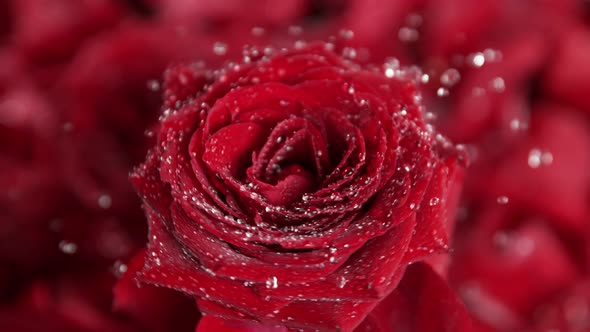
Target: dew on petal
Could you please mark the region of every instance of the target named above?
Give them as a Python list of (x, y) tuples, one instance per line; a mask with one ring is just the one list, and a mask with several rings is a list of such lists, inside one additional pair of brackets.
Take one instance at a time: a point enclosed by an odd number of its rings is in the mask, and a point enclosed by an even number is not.
[(278, 280), (276, 276), (271, 276), (266, 282), (266, 287), (269, 288), (275, 289), (278, 288)]

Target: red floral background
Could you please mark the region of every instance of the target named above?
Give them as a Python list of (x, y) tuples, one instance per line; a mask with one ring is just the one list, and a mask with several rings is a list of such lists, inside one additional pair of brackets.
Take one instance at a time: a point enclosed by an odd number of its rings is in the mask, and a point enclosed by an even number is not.
[(424, 101), (438, 129), (456, 143), (464, 145), (470, 160), (456, 218), (450, 254), (439, 262), (437, 272), (418, 264), (409, 267), (398, 288), (372, 312), (356, 331), (497, 331), (590, 332), (590, 4), (583, 0), (286, 0), (282, 1), (260, 0), (7, 0), (0, 2), (0, 294), (0, 331), (237, 331), (244, 332), (287, 331), (280, 327), (236, 324), (200, 315), (194, 300), (174, 291), (136, 282), (135, 273), (141, 269), (148, 229), (140, 201), (127, 178), (133, 167), (143, 161), (148, 147), (154, 144), (165, 70), (172, 65), (189, 61), (202, 68), (219, 66), (229, 59), (241, 59), (244, 50), (264, 46), (287, 47), (304, 40), (341, 40), (342, 55), (361, 63), (414, 66), (421, 84)]

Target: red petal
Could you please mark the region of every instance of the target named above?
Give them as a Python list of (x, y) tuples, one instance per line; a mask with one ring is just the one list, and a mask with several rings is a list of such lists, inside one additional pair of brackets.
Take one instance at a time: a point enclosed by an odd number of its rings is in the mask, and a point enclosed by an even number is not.
[(199, 324), (195, 332), (288, 332), (287, 328), (278, 326), (276, 327), (272, 327), (262, 325), (255, 323), (242, 322), (234, 321), (229, 321), (213, 316), (209, 315), (205, 315), (199, 322)]

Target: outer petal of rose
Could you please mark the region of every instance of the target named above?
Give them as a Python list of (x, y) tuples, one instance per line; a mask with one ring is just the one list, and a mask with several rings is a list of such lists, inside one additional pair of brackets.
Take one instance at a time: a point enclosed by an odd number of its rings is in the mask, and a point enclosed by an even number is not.
[(221, 332), (219, 331), (228, 332), (288, 332), (287, 328), (278, 326), (276, 327), (260, 325), (260, 324), (249, 322), (228, 321), (211, 315), (205, 315), (199, 322), (195, 332)]
[(157, 287), (150, 285), (138, 285), (135, 279), (136, 275), (143, 267), (145, 260), (145, 251), (141, 251), (129, 262), (127, 271), (117, 283), (114, 288), (114, 310), (128, 314), (150, 331), (156, 332), (173, 331), (189, 331), (196, 325), (199, 314), (194, 302), (182, 294), (169, 289)]
[(318, 330), (329, 332), (352, 332), (361, 322), (364, 317), (376, 306), (377, 302), (337, 301), (302, 301), (300, 302), (294, 302), (279, 311), (275, 316), (282, 324), (288, 325), (293, 329), (308, 329), (313, 331)]
[(398, 284), (395, 275), (404, 267), (400, 263), (405, 253), (415, 226), (415, 214), (411, 216), (399, 226), (393, 228), (383, 235), (368, 242), (354, 254), (336, 271), (319, 280), (304, 283), (278, 284), (276, 288), (260, 287), (258, 291), (261, 295), (282, 298), (296, 298), (300, 296), (306, 300), (331, 301), (339, 300), (364, 301), (377, 300), (390, 292)]
[[(208, 232), (197, 224), (200, 220), (193, 216), (189, 217), (180, 210), (177, 205), (172, 205), (172, 223), (176, 235), (186, 252), (195, 256), (203, 266), (216, 273), (218, 277), (237, 278), (243, 281), (265, 283), (273, 274), (282, 282), (287, 283), (312, 281), (323, 277), (337, 269), (343, 259), (339, 259), (335, 264), (326, 266), (326, 255), (328, 251), (322, 251), (317, 254), (316, 262), (310, 262), (306, 264), (298, 264), (279, 262), (266, 262), (246, 255), (231, 245)], [(183, 237), (183, 234), (193, 234), (189, 237)], [(300, 257), (293, 254), (290, 258)], [(308, 256), (303, 256), (304, 259), (309, 260)]]
[(147, 204), (153, 210), (159, 214), (169, 215), (169, 207), (172, 201), (168, 186), (160, 180), (159, 165), (158, 157), (155, 151), (149, 151), (146, 158), (146, 161), (136, 169), (133, 172), (130, 177), (130, 181), (143, 200), (144, 204)]
[(417, 211), (417, 215), (415, 235), (412, 239), (404, 258), (404, 262), (410, 263), (424, 258), (447, 250), (448, 246), (450, 231), (447, 226), (448, 221), (446, 212), (447, 198), (447, 193), (450, 185), (448, 179), (453, 179), (454, 170), (448, 168), (441, 161), (433, 166), (434, 168), (433, 175), (428, 188)]
[(284, 301), (278, 300), (270, 302), (263, 299), (250, 287), (244, 285), (242, 281), (223, 278), (218, 277), (203, 269), (198, 262), (188, 256), (166, 228), (166, 223), (147, 206), (146, 211), (149, 224), (150, 243), (144, 268), (138, 275), (138, 280), (145, 282), (167, 287), (182, 291), (186, 293), (212, 299), (230, 307), (234, 306), (247, 309), (253, 316), (260, 316), (282, 307), (290, 301)]
[(442, 278), (425, 263), (419, 262), (409, 266), (404, 277), (398, 287), (373, 310), (354, 332), (451, 332), (460, 331), (464, 332), (483, 331), (473, 321), (463, 304)]

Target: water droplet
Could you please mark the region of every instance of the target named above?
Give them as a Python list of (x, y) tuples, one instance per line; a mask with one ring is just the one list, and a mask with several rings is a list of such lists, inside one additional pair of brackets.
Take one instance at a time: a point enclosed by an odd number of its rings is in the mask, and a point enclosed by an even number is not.
[(486, 59), (483, 53), (479, 52), (471, 54), (470, 54), (468, 58), (469, 58), (469, 64), (477, 68), (482, 67), (485, 63)]
[(159, 90), (160, 88), (160, 83), (156, 80), (149, 80), (148, 79), (147, 84), (148, 89), (155, 92)]
[(493, 49), (489, 49), (489, 48), (483, 51), (484, 56), (486, 60), (486, 61), (493, 62), (497, 62), (502, 60), (503, 55), (501, 51)]
[(267, 280), (266, 283), (266, 287), (269, 288), (275, 289), (278, 288), (278, 280), (276, 276), (273, 276)]
[(497, 200), (498, 204), (504, 205), (508, 203), (509, 202), (509, 198), (506, 196), (502, 196), (504, 195), (497, 197)]
[(71, 255), (72, 254), (76, 253), (78, 246), (74, 243), (64, 240), (63, 240), (59, 242), (58, 246), (59, 248), (63, 253)]
[(541, 163), (544, 165), (549, 165), (553, 163), (553, 156), (551, 152), (546, 151), (542, 153), (541, 158)]
[(440, 198), (436, 197), (434, 197), (430, 199), (429, 204), (431, 206), (435, 206), (439, 204), (440, 200)]
[(514, 131), (517, 131), (521, 129), (522, 127), (522, 122), (518, 119), (512, 119), (510, 122), (510, 129)]
[(384, 73), (386, 77), (390, 78), (394, 77), (395, 73), (395, 70), (392, 68), (386, 68)]
[(418, 40), (419, 38), (419, 34), (418, 30), (415, 29), (410, 27), (402, 27), (398, 32), (398, 38), (403, 42), (414, 42)]
[(413, 27), (418, 27), (422, 25), (423, 21), (423, 17), (419, 14), (415, 13), (412, 13), (407, 16), (406, 21), (407, 25)]
[(357, 55), (357, 51), (353, 48), (351, 47), (344, 47), (342, 51), (342, 56), (349, 59), (355, 59)]
[(221, 56), (221, 55), (225, 55), (227, 52), (227, 44), (226, 44), (222, 42), (215, 42), (213, 46), (213, 50), (214, 54)]
[(505, 90), (505, 83), (504, 79), (500, 77), (495, 77), (497, 78), (492, 79), (490, 83), (490, 85), (491, 89), (499, 93), (504, 92)]
[(112, 272), (114, 273), (116, 277), (120, 277), (128, 270), (128, 266), (119, 260), (116, 260), (113, 265)]
[(440, 97), (445, 97), (449, 95), (449, 91), (448, 89), (443, 87), (439, 87), (437, 90), (437, 96)]
[(98, 206), (103, 209), (107, 209), (111, 207), (112, 205), (112, 198), (107, 194), (103, 194), (101, 195), (100, 195), (97, 202), (98, 202)]
[(338, 287), (342, 289), (342, 288), (346, 287), (345, 286), (348, 282), (348, 280), (344, 277), (343, 276), (339, 278)]
[(258, 37), (264, 35), (265, 31), (265, 29), (261, 27), (253, 27), (251, 30), (251, 34)]
[(538, 168), (541, 164), (541, 154), (540, 150), (536, 149), (532, 149), (529, 153), (528, 160), (528, 165), (532, 168)]
[(342, 31), (341, 29), (339, 33), (342, 38), (349, 40), (353, 38), (354, 36), (354, 32), (352, 30), (344, 29)]
[(535, 148), (530, 150), (528, 157), (528, 163), (529, 167), (534, 168), (538, 168), (543, 165), (549, 165), (553, 163), (553, 156), (551, 152), (546, 151), (542, 151), (537, 148)]
[(486, 90), (480, 87), (474, 87), (472, 90), (472, 95), (475, 96), (484, 96), (486, 94)]
[(300, 26), (296, 26), (292, 25), (294, 26), (289, 26), (288, 30), (288, 34), (289, 34), (292, 36), (297, 36), (302, 34), (303, 32), (303, 28)]
[(452, 87), (460, 81), (461, 76), (458, 70), (454, 68), (450, 68), (446, 70), (445, 70), (441, 76), (440, 79), (441, 84), (442, 84), (448, 87)]
[(422, 74), (420, 78), (421, 83), (426, 84), (429, 82), (430, 78), (431, 77), (427, 74)]
[(66, 132), (70, 132), (72, 131), (74, 127), (72, 123), (70, 122), (65, 122), (62, 126), (63, 131)]

